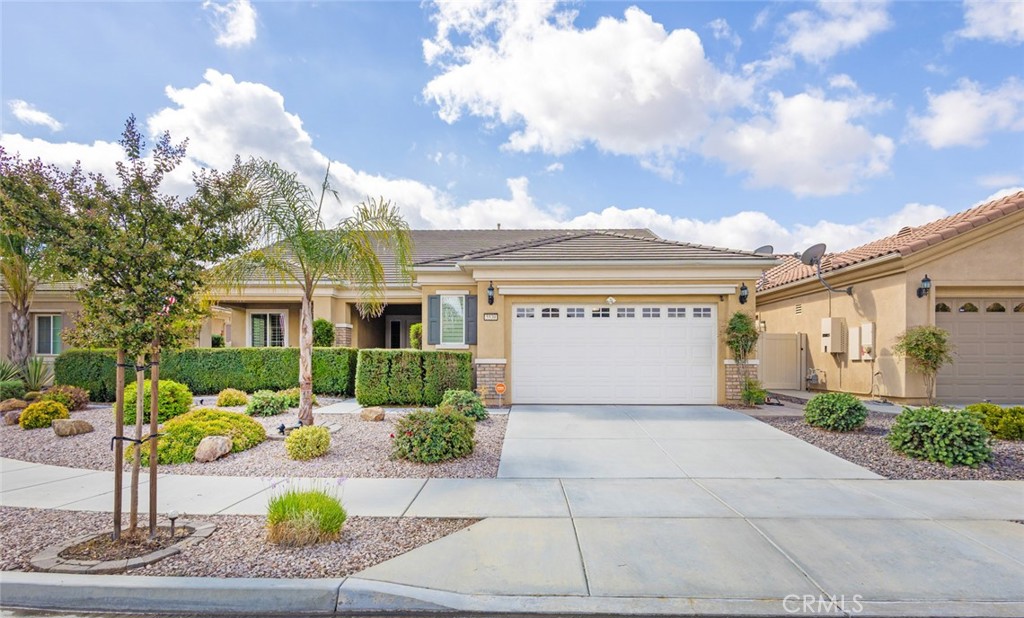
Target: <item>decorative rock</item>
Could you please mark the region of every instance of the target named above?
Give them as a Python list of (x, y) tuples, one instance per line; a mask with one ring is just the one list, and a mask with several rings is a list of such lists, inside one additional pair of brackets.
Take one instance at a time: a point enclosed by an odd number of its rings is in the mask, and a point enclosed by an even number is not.
[(66, 437), (93, 432), (95, 428), (87, 421), (80, 419), (55, 419), (52, 423), (52, 427), (56, 435), (60, 437)]
[(14, 398), (11, 398), (0, 402), (0, 413), (4, 413), (9, 411), (23, 409), (29, 404), (26, 401)]
[(385, 413), (382, 407), (369, 407), (361, 410), (360, 415), (361, 419), (365, 421), (379, 422), (385, 420)]
[(19, 425), (21, 410), (10, 410), (0, 414), (3, 420), (3, 424), (8, 426), (15, 425)]
[(195, 453), (195, 461), (205, 463), (213, 461), (231, 452), (232, 446), (232, 438), (225, 436), (206, 436), (199, 444)]

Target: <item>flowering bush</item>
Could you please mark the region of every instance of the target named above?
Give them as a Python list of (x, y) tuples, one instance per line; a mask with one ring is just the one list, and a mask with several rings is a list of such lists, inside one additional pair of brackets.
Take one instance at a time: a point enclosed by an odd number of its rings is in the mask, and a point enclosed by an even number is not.
[(475, 421), (460, 413), (440, 410), (430, 411), (419, 410), (400, 418), (396, 424), (392, 437), (393, 449), (392, 457), (425, 463), (432, 463), (466, 456), (472, 453), (474, 445)]

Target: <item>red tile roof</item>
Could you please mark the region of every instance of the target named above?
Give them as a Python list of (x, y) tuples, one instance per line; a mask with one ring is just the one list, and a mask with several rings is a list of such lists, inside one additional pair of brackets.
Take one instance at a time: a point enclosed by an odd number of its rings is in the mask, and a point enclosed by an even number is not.
[[(1024, 191), (1013, 194), (920, 226), (902, 228), (898, 233), (845, 251), (825, 254), (821, 264), (823, 273), (837, 271), (856, 264), (894, 254), (904, 256), (937, 244), (971, 230), (996, 221), (1012, 213), (1024, 210)], [(767, 270), (758, 285), (758, 290), (763, 291), (815, 276), (815, 267), (803, 265), (797, 256), (779, 254), (782, 264)]]

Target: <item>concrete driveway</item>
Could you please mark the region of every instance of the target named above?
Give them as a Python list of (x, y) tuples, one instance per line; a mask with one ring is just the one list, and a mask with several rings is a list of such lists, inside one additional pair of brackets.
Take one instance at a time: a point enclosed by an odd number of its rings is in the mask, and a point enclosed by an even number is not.
[(876, 479), (881, 477), (862, 467), (855, 465), (741, 413), (716, 406), (605, 406), (583, 405), (530, 405), (513, 407), (510, 413), (498, 474), (499, 478), (609, 478), (844, 479)]

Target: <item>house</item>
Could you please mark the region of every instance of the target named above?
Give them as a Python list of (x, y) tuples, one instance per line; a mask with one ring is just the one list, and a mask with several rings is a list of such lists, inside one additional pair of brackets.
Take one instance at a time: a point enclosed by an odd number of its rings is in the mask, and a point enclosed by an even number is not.
[[(800, 336), (805, 350), (793, 367), (806, 364), (807, 373), (798, 380), (815, 388), (917, 403), (927, 398), (924, 378), (891, 350), (899, 334), (918, 325), (935, 325), (948, 331), (955, 347), (954, 361), (937, 375), (936, 397), (940, 402), (965, 403), (985, 401), (1024, 403), (1024, 192), (1020, 192), (920, 226), (902, 228), (898, 233), (845, 251), (825, 254), (821, 261), (822, 276), (838, 293), (829, 292), (818, 280), (815, 269), (793, 256), (780, 256), (782, 263), (767, 271), (758, 284), (757, 317), (768, 337)], [(778, 356), (768, 351), (760, 358), (766, 365)], [(852, 285), (852, 295), (842, 291)]]
[[(422, 322), (424, 349), (464, 350), (473, 353), (477, 384), (495, 398), (494, 384), (506, 383), (505, 403), (543, 403), (714, 404), (738, 397), (740, 370), (728, 358), (721, 334), (730, 315), (737, 310), (755, 311), (755, 283), (764, 270), (779, 262), (771, 256), (664, 240), (647, 230), (413, 230), (414, 262), (412, 281), (402, 279), (389, 255), (382, 255), (388, 274), (383, 315), (365, 318), (357, 312), (358, 293), (343, 284), (321, 283), (314, 298), (314, 318), (328, 319), (335, 325), (335, 344), (363, 348), (407, 348), (410, 325)], [(295, 346), (298, 340), (299, 289), (270, 281), (253, 280), (218, 297), (218, 314), (203, 326), (198, 345), (209, 346), (213, 334), (224, 334), (229, 346)], [(34, 320), (45, 326), (42, 309), (67, 318), (70, 306), (44, 304), (40, 294)]]

